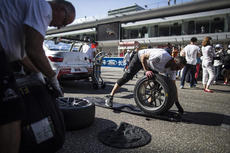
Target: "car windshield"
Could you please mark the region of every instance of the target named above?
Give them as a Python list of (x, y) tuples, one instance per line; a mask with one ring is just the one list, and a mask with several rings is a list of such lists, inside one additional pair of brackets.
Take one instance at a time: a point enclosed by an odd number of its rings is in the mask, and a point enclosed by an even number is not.
[[(44, 44), (49, 50), (54, 51), (67, 51), (65, 52), (70, 51), (71, 46), (72, 44), (65, 43), (63, 42), (55, 43), (55, 42), (51, 40), (48, 40), (44, 41)], [(74, 47), (72, 51), (76, 52), (77, 50), (78, 52), (78, 48)]]

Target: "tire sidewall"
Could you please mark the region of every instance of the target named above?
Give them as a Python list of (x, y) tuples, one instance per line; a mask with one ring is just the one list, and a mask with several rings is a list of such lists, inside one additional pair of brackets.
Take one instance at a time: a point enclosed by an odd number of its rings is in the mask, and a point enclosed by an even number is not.
[(167, 77), (159, 74), (155, 74), (155, 78), (158, 83), (160, 83), (163, 88), (165, 92), (165, 100), (160, 108), (156, 110), (148, 109), (148, 107), (143, 105), (138, 96), (138, 93), (142, 84), (148, 80), (149, 79), (145, 76), (138, 80), (138, 81), (135, 86), (134, 91), (134, 96), (135, 102), (140, 109), (144, 112), (151, 115), (155, 115), (163, 113), (169, 110), (172, 106), (174, 102), (175, 98), (175, 91), (173, 90), (177, 89), (174, 87), (175, 85), (172, 80), (171, 80)]
[(92, 124), (95, 118), (95, 104), (87, 100), (83, 99), (81, 100), (87, 101), (87, 105), (83, 106), (84, 107), (79, 107), (67, 105), (66, 107), (64, 106), (60, 106), (60, 108), (62, 112), (64, 117), (64, 121), (66, 126), (66, 130), (76, 130), (80, 129), (85, 128)]

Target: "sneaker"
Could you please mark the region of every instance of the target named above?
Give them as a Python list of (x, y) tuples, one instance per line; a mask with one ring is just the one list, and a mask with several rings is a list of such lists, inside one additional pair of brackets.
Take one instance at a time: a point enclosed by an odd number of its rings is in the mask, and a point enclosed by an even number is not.
[(195, 83), (194, 85), (190, 85), (190, 88), (195, 88), (196, 87)]
[(109, 95), (106, 95), (105, 98), (105, 105), (108, 107), (113, 107), (113, 96)]
[(183, 87), (181, 84), (180, 89), (184, 89), (184, 85)]

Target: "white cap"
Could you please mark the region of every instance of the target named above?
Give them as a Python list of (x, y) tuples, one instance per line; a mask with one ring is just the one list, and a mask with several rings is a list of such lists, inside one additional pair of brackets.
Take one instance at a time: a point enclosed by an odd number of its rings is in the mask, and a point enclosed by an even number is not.
[(220, 44), (216, 44), (215, 48), (222, 48), (222, 45)]

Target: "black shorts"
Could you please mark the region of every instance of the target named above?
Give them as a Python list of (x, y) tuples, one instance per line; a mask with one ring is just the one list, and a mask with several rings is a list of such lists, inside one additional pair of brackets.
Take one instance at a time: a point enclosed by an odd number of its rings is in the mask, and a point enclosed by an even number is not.
[(24, 103), (20, 95), (19, 89), (17, 87), (14, 75), (10, 67), (10, 65), (0, 45), (0, 125), (6, 124), (12, 122), (12, 121), (21, 120), (25, 118), (25, 108)]

